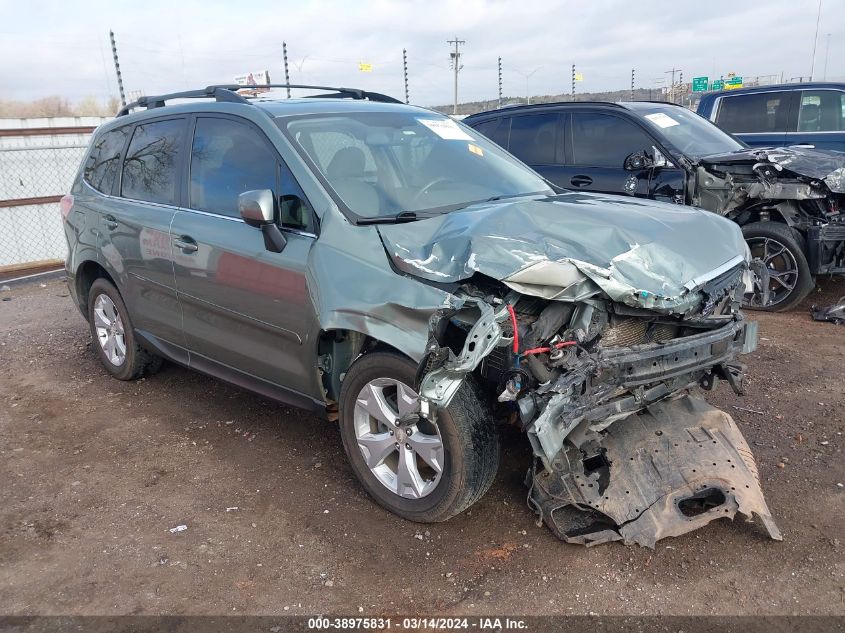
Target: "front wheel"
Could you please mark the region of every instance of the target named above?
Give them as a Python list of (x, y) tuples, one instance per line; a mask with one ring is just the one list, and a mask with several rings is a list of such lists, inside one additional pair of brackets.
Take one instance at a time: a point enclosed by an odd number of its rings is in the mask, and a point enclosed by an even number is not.
[(767, 311), (785, 311), (795, 306), (810, 292), (814, 283), (804, 251), (800, 235), (787, 225), (773, 222), (756, 222), (742, 227), (744, 238), (750, 249), (752, 258), (761, 260), (769, 271), (768, 302), (763, 302), (763, 294), (760, 280), (755, 277), (754, 292), (744, 305), (747, 309)]
[(414, 389), (417, 366), (408, 359), (395, 353), (373, 352), (358, 359), (347, 372), (341, 391), (339, 424), (345, 451), (355, 474), (369, 494), (381, 505), (403, 518), (424, 523), (444, 521), (461, 512), (480, 499), (493, 482), (498, 466), (499, 448), (495, 425), (478, 398), (471, 382), (465, 381), (447, 408), (438, 411), (435, 423), (418, 415), (418, 395)]

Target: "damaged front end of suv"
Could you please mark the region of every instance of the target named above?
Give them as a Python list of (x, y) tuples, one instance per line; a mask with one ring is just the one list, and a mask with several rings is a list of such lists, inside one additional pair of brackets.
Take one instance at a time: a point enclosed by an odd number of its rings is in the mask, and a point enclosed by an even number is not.
[[(534, 456), (528, 475), (529, 503), (556, 535), (569, 542), (590, 545), (617, 540), (652, 547), (659, 538), (687, 533), (717, 518), (759, 515), (772, 539), (781, 539), (764, 499), (751, 452), (730, 416), (708, 405), (696, 392), (711, 389), (722, 379), (741, 395), (744, 369), (736, 357), (757, 347), (756, 323), (745, 319), (739, 307), (749, 279), (749, 258), (736, 225), (698, 210), (673, 207), (660, 224), (646, 221), (655, 203), (617, 203), (613, 198), (570, 193), (555, 197), (488, 207), (478, 212), (455, 213), (414, 225), (381, 227), (382, 241), (396, 268), (404, 273), (442, 284), (453, 284), (449, 302), (431, 316), (427, 350), (418, 375), (421, 415), (436, 419), (438, 409), (447, 406), (464, 381), (473, 379), (528, 436)], [(623, 213), (612, 207), (625, 204)]]

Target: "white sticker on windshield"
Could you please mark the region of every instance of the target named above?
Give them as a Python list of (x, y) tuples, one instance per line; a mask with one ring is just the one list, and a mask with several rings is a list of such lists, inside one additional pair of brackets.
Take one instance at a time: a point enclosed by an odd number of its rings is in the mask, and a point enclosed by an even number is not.
[(657, 125), (662, 128), (666, 128), (678, 125), (680, 123), (664, 113), (660, 112), (645, 115), (645, 117)]
[(451, 119), (441, 119), (419, 118), (418, 121), (427, 127), (440, 137), (447, 140), (458, 140), (470, 141), (474, 140)]

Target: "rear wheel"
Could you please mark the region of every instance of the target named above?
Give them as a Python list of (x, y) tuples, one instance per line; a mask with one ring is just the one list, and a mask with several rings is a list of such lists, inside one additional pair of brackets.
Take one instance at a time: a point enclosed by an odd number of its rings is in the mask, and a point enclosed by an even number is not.
[(88, 318), (94, 343), (102, 364), (113, 377), (122, 380), (132, 380), (155, 373), (162, 366), (163, 358), (151, 353), (141, 347), (135, 336), (128, 312), (118, 290), (107, 279), (99, 278), (92, 285), (88, 294)]
[(418, 395), (414, 389), (417, 366), (409, 360), (395, 353), (375, 352), (361, 357), (350, 368), (344, 380), (340, 398), (340, 430), (346, 454), (358, 479), (373, 498), (380, 504), (403, 518), (420, 522), (440, 522), (458, 514), (480, 499), (492, 483), (498, 467), (499, 447), (494, 423), (480, 402), (471, 383), (466, 380), (449, 406), (438, 411), (435, 423), (418, 415)]
[(765, 264), (769, 275), (769, 293), (768, 302), (764, 303), (761, 281), (755, 276), (754, 293), (744, 306), (749, 309), (768, 311), (785, 311), (797, 305), (809, 292), (813, 286), (813, 280), (805, 254), (800, 234), (785, 224), (770, 222), (757, 222), (742, 227), (743, 234), (751, 252), (752, 258), (759, 259)]

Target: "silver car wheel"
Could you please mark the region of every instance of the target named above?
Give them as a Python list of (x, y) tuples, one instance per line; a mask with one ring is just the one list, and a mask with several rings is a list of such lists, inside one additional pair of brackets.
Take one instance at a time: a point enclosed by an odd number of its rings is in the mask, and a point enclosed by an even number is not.
[(404, 498), (415, 499), (425, 497), (435, 490), (440, 481), (444, 465), (444, 447), (437, 425), (416, 415), (418, 408), (418, 395), (412, 388), (398, 380), (387, 378), (378, 378), (367, 383), (357, 396), (353, 417), (356, 441), (367, 465), (378, 481), (392, 492)]
[(125, 362), (126, 354), (126, 346), (124, 325), (114, 302), (106, 294), (101, 294), (96, 297), (94, 305), (94, 324), (98, 342), (108, 361), (113, 365), (119, 367)]

